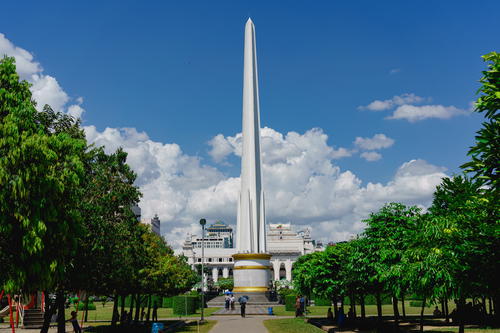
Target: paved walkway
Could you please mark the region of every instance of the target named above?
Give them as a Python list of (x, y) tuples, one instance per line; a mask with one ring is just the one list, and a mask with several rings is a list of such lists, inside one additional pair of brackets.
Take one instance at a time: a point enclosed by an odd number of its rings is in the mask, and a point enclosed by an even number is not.
[(263, 326), (263, 321), (267, 319), (277, 319), (276, 316), (250, 315), (244, 318), (237, 316), (211, 316), (207, 319), (213, 320), (217, 320), (217, 323), (214, 327), (210, 332), (211, 333), (268, 333), (267, 329)]

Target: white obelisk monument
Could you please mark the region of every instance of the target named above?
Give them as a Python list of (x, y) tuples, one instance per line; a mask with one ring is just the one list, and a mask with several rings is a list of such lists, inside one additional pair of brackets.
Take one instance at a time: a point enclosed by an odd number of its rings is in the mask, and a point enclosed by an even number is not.
[(243, 142), (241, 165), (241, 188), (238, 202), (237, 223), (237, 233), (236, 244), (238, 253), (233, 256), (235, 262), (233, 271), (234, 279), (234, 292), (263, 292), (268, 291), (270, 275), (270, 255), (266, 253), (265, 202), (262, 181), (260, 132), (260, 121), (257, 66), (255, 28), (252, 20), (248, 19), (245, 28), (244, 55), (243, 104), (242, 134)]

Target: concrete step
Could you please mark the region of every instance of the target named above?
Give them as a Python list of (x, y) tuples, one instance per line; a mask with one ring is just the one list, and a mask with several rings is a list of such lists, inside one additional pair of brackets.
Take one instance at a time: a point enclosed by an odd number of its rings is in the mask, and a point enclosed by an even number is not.
[[(245, 315), (268, 315), (268, 307), (264, 306), (257, 306), (247, 305), (245, 313), (247, 314)], [(223, 308), (213, 313), (213, 315), (234, 316), (239, 316), (241, 315), (241, 311), (240, 306), (236, 306), (234, 310), (228, 309)]]

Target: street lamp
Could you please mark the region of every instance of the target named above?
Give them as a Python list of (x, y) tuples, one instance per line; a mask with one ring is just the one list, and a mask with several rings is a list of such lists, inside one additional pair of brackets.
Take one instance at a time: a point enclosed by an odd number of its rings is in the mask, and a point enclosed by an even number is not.
[(205, 231), (206, 219), (200, 219), (199, 223), (202, 227), (202, 248), (201, 275), (202, 279), (201, 284), (201, 320), (199, 321), (203, 322), (204, 320), (204, 304), (205, 306), (204, 299), (204, 241)]

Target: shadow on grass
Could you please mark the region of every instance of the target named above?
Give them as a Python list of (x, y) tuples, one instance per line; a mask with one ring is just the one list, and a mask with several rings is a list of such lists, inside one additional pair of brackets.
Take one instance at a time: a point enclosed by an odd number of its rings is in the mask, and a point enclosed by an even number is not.
[[(127, 325), (117, 325), (114, 327), (110, 325), (102, 325), (93, 327), (89, 326), (85, 328), (85, 332), (102, 333), (120, 332), (121, 333), (147, 333), (151, 332), (152, 322), (147, 323), (139, 323)], [(158, 321), (164, 324), (165, 329), (173, 329), (178, 327), (184, 322), (181, 320), (170, 320), (166, 321)]]

